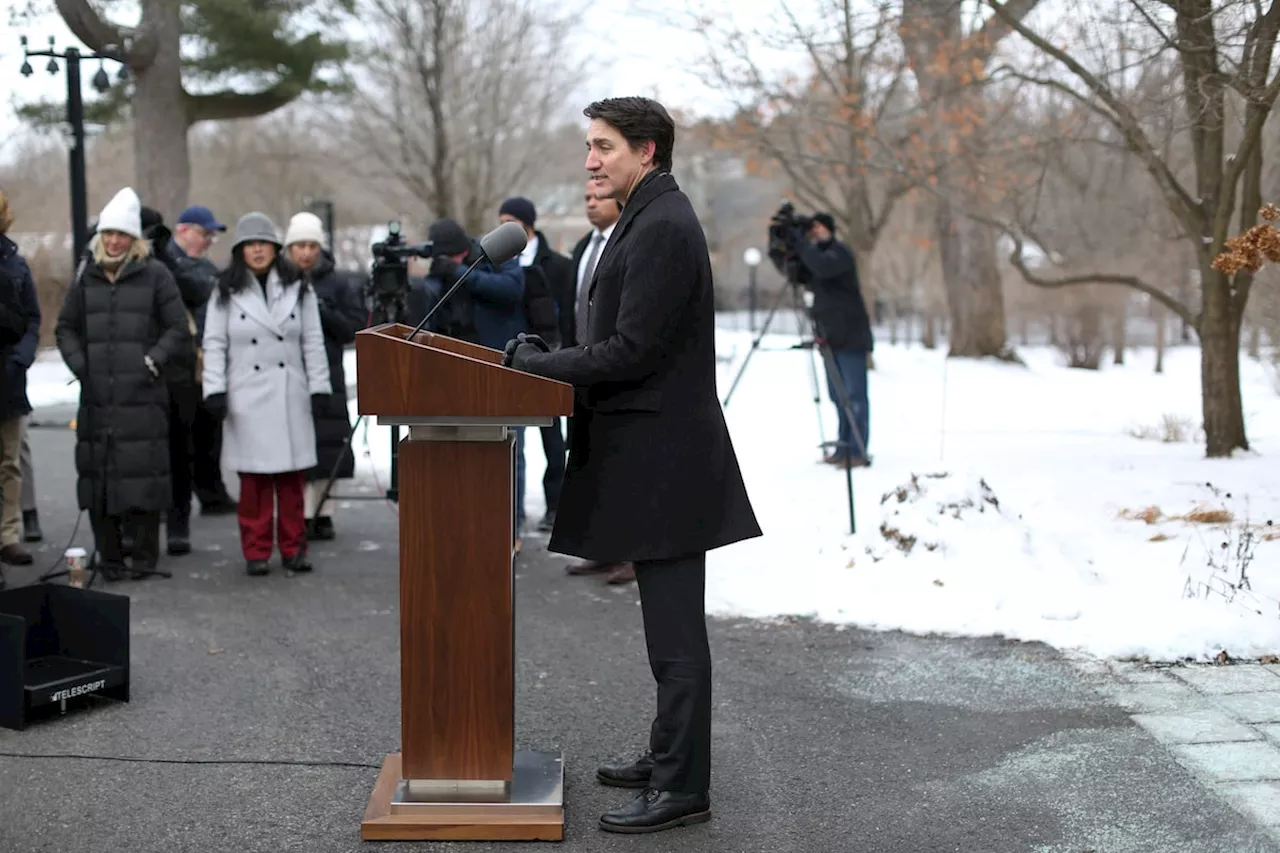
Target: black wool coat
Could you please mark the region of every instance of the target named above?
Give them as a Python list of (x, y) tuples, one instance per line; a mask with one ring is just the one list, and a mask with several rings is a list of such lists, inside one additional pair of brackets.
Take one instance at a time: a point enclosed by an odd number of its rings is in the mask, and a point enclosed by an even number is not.
[(169, 459), (169, 393), (164, 379), (154, 377), (144, 359), (149, 355), (162, 375), (173, 359), (184, 357), (192, 348), (188, 319), (179, 289), (167, 268), (152, 256), (127, 260), (113, 283), (98, 264), (90, 261), (66, 294), (56, 325), (56, 341), (65, 363), (81, 383), (80, 402), (77, 417), (75, 458), (79, 507), (117, 518), (130, 510), (160, 511), (172, 505)]
[(526, 371), (575, 385), (574, 423), (563, 490), (549, 547), (553, 551), (595, 560), (630, 561), (679, 558), (760, 536), (716, 391), (714, 294), (710, 261), (704, 234), (691, 204), (669, 173), (659, 172), (646, 175), (634, 192), (598, 262), (589, 294), (588, 340), (575, 347), (533, 355), (523, 366)]
[(341, 455), (342, 460), (337, 469), (336, 478), (350, 478), (354, 476), (354, 455), (345, 449), (351, 427), (348, 408), (347, 386), (343, 362), (344, 348), (355, 341), (355, 333), (366, 326), (367, 313), (359, 296), (352, 286), (349, 276), (336, 270), (331, 255), (323, 253), (310, 273), (317, 298), (330, 374), (332, 391), (314, 418), (316, 439), (317, 465), (308, 472), (308, 481), (328, 480)]

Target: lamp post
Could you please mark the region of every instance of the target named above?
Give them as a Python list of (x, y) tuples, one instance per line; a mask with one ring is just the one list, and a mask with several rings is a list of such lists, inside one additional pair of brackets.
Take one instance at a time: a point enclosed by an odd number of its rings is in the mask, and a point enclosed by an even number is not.
[(308, 210), (320, 218), (324, 226), (330, 250), (336, 257), (337, 249), (335, 244), (334, 223), (334, 205), (332, 201), (325, 199), (319, 199), (309, 196), (303, 199)]
[(757, 302), (757, 268), (761, 262), (762, 258), (761, 252), (756, 247), (749, 247), (744, 251), (743, 260), (748, 268), (748, 296), (749, 330), (755, 332), (755, 314)]
[[(61, 54), (54, 49), (55, 41), (53, 36), (48, 37), (49, 49), (40, 51), (30, 51), (27, 36), (21, 36), (24, 57), (20, 72), (26, 78), (35, 73), (29, 61), (30, 57), (49, 57), (46, 69), (52, 76), (59, 72), (58, 59), (65, 61), (67, 92), (66, 119), (68, 126), (65, 130), (70, 141), (69, 163), (73, 257), (72, 269), (76, 269), (87, 242), (87, 195), (84, 145), (85, 141), (84, 114), (81, 86), (81, 59), (99, 60), (100, 66), (91, 81), (93, 88), (100, 94), (110, 90), (111, 82), (102, 64), (107, 59), (120, 62), (115, 55), (94, 53), (82, 54), (76, 47), (68, 47)], [(123, 63), (117, 78), (122, 81), (127, 78), (127, 68)]]

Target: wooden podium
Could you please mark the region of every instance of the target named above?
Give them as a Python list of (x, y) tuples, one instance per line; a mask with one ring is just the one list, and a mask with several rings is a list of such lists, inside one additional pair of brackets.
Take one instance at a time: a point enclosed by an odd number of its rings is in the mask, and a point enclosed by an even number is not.
[(401, 656), (401, 752), (386, 757), (368, 804), (361, 831), (364, 840), (563, 840), (563, 754), (516, 749), (513, 598), (515, 441), (511, 426), (549, 426), (556, 416), (572, 414), (572, 386), (502, 367), (502, 352), (424, 331), (410, 339), (411, 326), (387, 324), (360, 331), (356, 337), (359, 413), (409, 430), (399, 447), (400, 652)]

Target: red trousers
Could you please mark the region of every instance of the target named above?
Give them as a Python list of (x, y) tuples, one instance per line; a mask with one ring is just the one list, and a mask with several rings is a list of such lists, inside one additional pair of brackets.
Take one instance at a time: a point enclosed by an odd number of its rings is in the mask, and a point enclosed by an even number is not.
[(269, 560), (273, 550), (273, 521), (278, 520), (278, 544), (282, 557), (289, 558), (305, 550), (305, 528), (304, 495), (306, 471), (297, 471), (277, 474), (240, 473), (240, 492), (238, 515), (243, 554), (246, 560)]

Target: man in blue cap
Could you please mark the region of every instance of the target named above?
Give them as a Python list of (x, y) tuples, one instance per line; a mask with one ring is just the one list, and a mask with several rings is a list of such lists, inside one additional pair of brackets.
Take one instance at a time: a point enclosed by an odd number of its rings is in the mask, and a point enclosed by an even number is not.
[[(170, 251), (177, 272), (175, 276), (191, 319), (198, 353), (201, 344), (206, 303), (215, 288), (218, 269), (206, 256), (219, 235), (228, 229), (205, 205), (192, 205), (183, 210), (176, 220)], [(200, 394), (190, 429), (190, 464), (192, 488), (205, 514), (225, 514), (235, 512), (237, 504), (230, 496), (222, 480), (220, 461), (221, 439), (221, 422), (205, 409)], [(179, 535), (178, 550), (184, 548), (183, 537)], [(197, 369), (197, 384), (200, 379)]]

